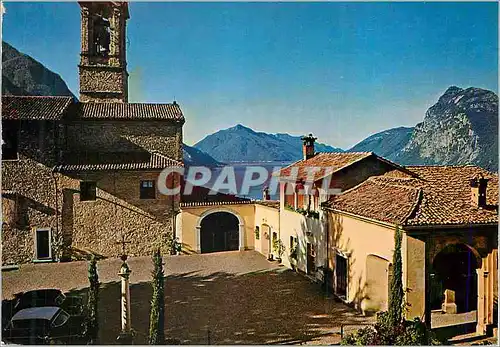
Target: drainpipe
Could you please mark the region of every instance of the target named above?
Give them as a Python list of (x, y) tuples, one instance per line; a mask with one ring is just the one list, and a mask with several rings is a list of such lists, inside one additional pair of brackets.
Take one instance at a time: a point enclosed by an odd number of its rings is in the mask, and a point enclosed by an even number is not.
[[(59, 233), (58, 213), (58, 190), (56, 174), (55, 169), (56, 171), (56, 166), (54, 166), (52, 170), (52, 177), (54, 180), (54, 185), (55, 205), (55, 209), (56, 229), (56, 234), (57, 238), (62, 237)], [(56, 261), (60, 262), (60, 257), (56, 256)], [(57, 241), (61, 241), (63, 240), (59, 240)], [(59, 246), (62, 247), (62, 245)]]
[[(56, 171), (57, 165), (52, 168), (51, 175), (54, 181), (54, 187), (55, 205), (56, 235), (59, 240), (61, 249), (58, 251), (62, 251), (64, 241), (62, 235), (59, 234), (58, 210), (58, 190), (57, 179), (56, 175), (57, 175)], [(59, 153), (59, 138), (58, 134), (59, 128), (57, 123), (53, 123), (53, 130), (52, 134), (53, 140), (53, 145), (55, 148), (55, 155), (56, 163), (60, 162)], [(57, 255), (56, 257), (58, 262), (61, 260)]]
[[(175, 195), (172, 195), (171, 201), (172, 221), (172, 232), (173, 244), (174, 248), (171, 249), (171, 255), (177, 255), (177, 250), (175, 249), (176, 243), (176, 218), (178, 213), (180, 213), (179, 211), (175, 209)], [(175, 186), (176, 182), (176, 176), (177, 176), (174, 172), (172, 180), (172, 190)]]
[(321, 207), (322, 211), (323, 218), (326, 218), (325, 227), (326, 247), (326, 265), (324, 271), (324, 282), (326, 295), (328, 296), (329, 290), (329, 286), (328, 279), (330, 275), (329, 260), (329, 231), (328, 218), (327, 211)]

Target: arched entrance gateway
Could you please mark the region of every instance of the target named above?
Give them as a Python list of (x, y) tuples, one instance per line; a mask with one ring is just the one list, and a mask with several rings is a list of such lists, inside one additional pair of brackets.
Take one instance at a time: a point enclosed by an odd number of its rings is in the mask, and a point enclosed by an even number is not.
[(200, 249), (201, 253), (205, 253), (240, 250), (240, 221), (234, 214), (225, 211), (209, 213), (201, 219), (199, 231), (200, 233)]
[(434, 258), (433, 263), (434, 274), (431, 278), (431, 309), (440, 309), (447, 313), (459, 313), (472, 311), (477, 309), (478, 294), (477, 289), (477, 269), (481, 267), (481, 258), (468, 246), (459, 242), (458, 244), (451, 244), (442, 249)]

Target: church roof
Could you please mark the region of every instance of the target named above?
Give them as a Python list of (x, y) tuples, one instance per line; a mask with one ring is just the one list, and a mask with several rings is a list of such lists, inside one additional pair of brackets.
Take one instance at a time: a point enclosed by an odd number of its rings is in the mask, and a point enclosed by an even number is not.
[(70, 105), (73, 103), (74, 99), (68, 96), (2, 96), (2, 119), (15, 120), (59, 120), (65, 115)]
[(79, 103), (76, 105), (74, 117), (76, 119), (83, 119), (96, 120), (103, 119), (126, 120), (168, 120), (183, 123), (185, 120), (181, 108), (176, 102), (167, 104), (133, 103), (101, 103), (89, 102), (87, 103)]
[[(337, 196), (332, 197), (326, 206), (333, 209), (384, 222), (408, 226), (469, 225), (498, 223), (497, 209), (498, 205), (498, 176), (478, 167), (472, 166), (414, 166), (406, 168), (418, 175), (418, 178), (404, 178), (390, 177), (386, 175), (372, 177), (355, 187)], [(470, 179), (480, 175), (489, 178), (487, 192), (487, 205), (485, 208), (474, 206), (471, 201)]]
[(81, 158), (75, 162), (58, 165), (54, 168), (54, 171), (59, 172), (95, 171), (133, 170), (161, 170), (168, 167), (182, 167), (183, 163), (155, 152), (146, 154), (126, 152), (127, 153), (99, 153), (94, 156), (88, 156)]

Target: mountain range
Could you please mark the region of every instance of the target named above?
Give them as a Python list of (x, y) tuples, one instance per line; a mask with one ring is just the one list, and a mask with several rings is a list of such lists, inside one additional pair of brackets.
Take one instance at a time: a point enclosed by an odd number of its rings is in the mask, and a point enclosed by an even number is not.
[[(219, 161), (228, 162), (255, 162), (278, 161), (296, 161), (302, 157), (302, 142), (299, 136), (294, 136), (287, 134), (270, 134), (262, 132), (257, 132), (245, 126), (239, 124), (233, 127), (219, 131), (206, 137), (194, 145), (194, 147), (203, 151)], [(319, 143), (316, 143), (316, 150), (324, 152), (338, 152), (343, 150)]]
[[(370, 151), (402, 165), (477, 165), (492, 171), (498, 171), (498, 96), (492, 91), (472, 87), (464, 89), (452, 85), (443, 94), (426, 112), (422, 122), (413, 127), (399, 127), (387, 130), (371, 135), (346, 151)], [(256, 131), (239, 124), (233, 127), (215, 132), (207, 136), (192, 147), (184, 144), (184, 160), (186, 166), (194, 165), (219, 166), (224, 162), (293, 161), (302, 159), (302, 143), (299, 136), (293, 136), (285, 133), (271, 134)], [(29, 56), (20, 52), (6, 42), (2, 42), (2, 95), (57, 95), (74, 96), (60, 76)], [(342, 152), (342, 149), (316, 142), (316, 152)]]

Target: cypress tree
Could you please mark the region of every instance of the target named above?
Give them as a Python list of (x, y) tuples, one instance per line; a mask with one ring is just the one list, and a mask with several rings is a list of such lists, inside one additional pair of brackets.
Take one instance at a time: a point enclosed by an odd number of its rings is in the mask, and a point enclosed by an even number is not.
[(402, 280), (402, 259), (401, 250), (402, 234), (400, 229), (396, 226), (394, 237), (395, 243), (395, 247), (393, 255), (393, 275), (391, 279), (390, 288), (389, 307), (388, 312), (390, 325), (394, 327), (398, 326), (402, 321), (403, 317), (402, 313), (403, 309), (404, 296)]
[(162, 260), (160, 249), (157, 249), (153, 254), (152, 260), (154, 267), (152, 274), (152, 287), (153, 291), (151, 303), (149, 336), (149, 345), (165, 345), (164, 326), (165, 317), (164, 308), (164, 276)]
[(88, 293), (87, 312), (84, 331), (85, 331), (85, 335), (89, 344), (98, 344), (98, 329), (99, 331), (98, 315), (99, 286), (100, 286), (97, 270), (97, 262), (96, 257), (92, 255), (88, 268), (88, 276), (90, 287)]

